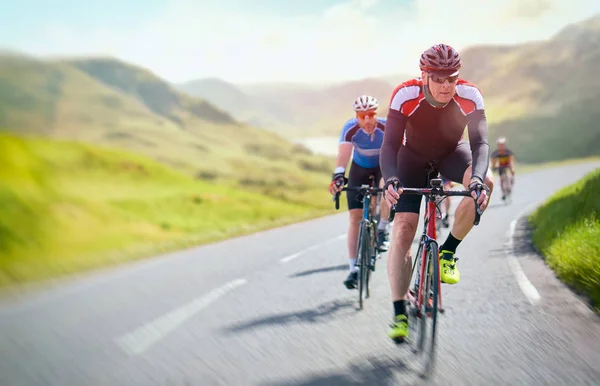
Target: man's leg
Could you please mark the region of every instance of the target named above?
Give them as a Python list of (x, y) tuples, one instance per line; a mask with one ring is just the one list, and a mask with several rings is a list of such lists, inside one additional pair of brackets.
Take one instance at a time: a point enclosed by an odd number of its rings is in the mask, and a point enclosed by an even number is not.
[(407, 300), (407, 294), (410, 283), (410, 278), (412, 267), (412, 261), (410, 251), (415, 236), (419, 218), (419, 213), (414, 213), (405, 212), (403, 213), (396, 213), (392, 233), (392, 240), (388, 258), (388, 276), (391, 288), (392, 300), (394, 302), (402, 300)]
[(391, 328), (388, 332), (388, 336), (393, 339), (404, 339), (408, 334), (408, 292), (410, 284), (412, 267), (412, 260), (410, 251), (418, 224), (419, 214), (415, 213), (404, 212), (395, 214), (394, 223), (392, 233), (392, 240), (389, 252), (387, 265), (392, 297), (394, 313), (394, 321)]
[(349, 209), (349, 223), (347, 243), (349, 260), (349, 273), (344, 283), (348, 289), (356, 288), (358, 275), (356, 274), (357, 270), (355, 266), (357, 259), (357, 248), (360, 222), (362, 218), (362, 209)]
[[(389, 223), (388, 221), (390, 209), (389, 209), (385, 200), (382, 195), (380, 203), (380, 217), (378, 225), (378, 240), (380, 247), (380, 251), (384, 252), (388, 250), (389, 246), (387, 245), (389, 244), (388, 240), (389, 240), (387, 228)], [(379, 185), (380, 188), (383, 188), (384, 182), (382, 178), (380, 178)]]
[[(354, 191), (346, 191), (347, 200), (349, 212), (349, 217), (348, 240), (347, 240), (349, 259), (349, 268), (350, 272), (344, 282), (346, 288), (351, 289), (356, 288), (358, 281), (358, 272), (354, 266), (356, 262), (359, 231), (360, 222), (362, 218), (363, 202), (359, 200), (358, 192)], [(355, 187), (368, 183), (369, 179), (368, 169), (362, 168), (353, 161), (350, 168), (347, 187)]]
[[(473, 227), (473, 223), (475, 214), (475, 206), (473, 198), (469, 197), (463, 197), (455, 212), (455, 220), (452, 229), (452, 235), (453, 233), (458, 240), (463, 240)], [(494, 184), (493, 177), (489, 168), (484, 181), (484, 183), (490, 190), (490, 195), (493, 190)], [(471, 178), (472, 166), (469, 166), (466, 170), (463, 177), (463, 184), (466, 188)], [(485, 212), (485, 207), (480, 208)]]
[(502, 196), (502, 200), (505, 200), (506, 196), (508, 192), (508, 177), (506, 169), (501, 167), (499, 170), (501, 184)]
[[(404, 194), (399, 197), (394, 220), (390, 250), (388, 256), (388, 276), (390, 283), (394, 313), (394, 321), (387, 335), (394, 339), (402, 339), (408, 335), (407, 295), (410, 284), (412, 265), (411, 248), (419, 221), (419, 215), (422, 196)], [(399, 179), (408, 187), (414, 188), (425, 187), (427, 176), (425, 168), (426, 161), (410, 151), (405, 147), (400, 147), (397, 158)]]
[[(475, 208), (473, 197), (464, 197), (455, 210), (453, 226), (446, 240), (440, 247), (440, 264), (441, 278), (442, 282), (449, 284), (457, 284), (460, 280), (460, 274), (456, 266), (456, 259), (455, 254), (458, 246), (474, 225), (473, 226)], [(468, 143), (463, 142), (458, 145), (456, 150), (441, 163), (439, 171), (452, 181), (462, 183), (466, 189), (471, 178), (471, 155)], [(484, 183), (490, 190), (490, 195), (494, 187), (492, 171), (488, 169)], [(485, 206), (480, 209), (485, 210)]]

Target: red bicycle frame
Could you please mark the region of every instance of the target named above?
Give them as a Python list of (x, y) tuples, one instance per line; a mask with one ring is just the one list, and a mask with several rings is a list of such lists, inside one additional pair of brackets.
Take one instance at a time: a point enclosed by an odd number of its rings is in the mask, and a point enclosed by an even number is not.
[[(436, 215), (437, 211), (436, 201), (428, 198), (427, 196), (427, 203), (424, 215), (424, 219), (427, 223), (427, 235), (431, 240), (429, 241), (437, 241)], [(417, 308), (420, 308), (424, 301), (424, 289), (422, 292), (421, 288), (425, 288), (427, 287), (422, 285), (422, 280), (425, 276), (426, 262), (427, 248), (423, 247), (421, 253), (420, 277), (421, 282), (419, 285), (419, 292), (417, 295)], [(439, 309), (443, 309), (440, 274), (438, 272), (438, 279)], [(427, 189), (423, 189), (423, 193), (427, 191)], [(437, 256), (438, 260), (439, 256)], [(439, 270), (439, 263), (438, 268)]]

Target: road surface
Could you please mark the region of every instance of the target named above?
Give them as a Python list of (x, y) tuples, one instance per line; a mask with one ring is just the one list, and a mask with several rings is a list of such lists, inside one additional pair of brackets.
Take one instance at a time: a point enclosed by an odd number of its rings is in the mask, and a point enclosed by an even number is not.
[[(50, 289), (2, 299), (0, 306), (0, 385), (339, 385), (390, 385), (419, 384), (409, 351), (392, 343), (385, 335), (393, 313), (383, 256), (373, 277), (372, 295), (363, 311), (356, 310), (356, 291), (346, 290), (342, 283), (347, 273), (345, 232), (348, 214), (340, 214), (175, 253), (63, 283)], [(580, 299), (559, 282), (529, 245), (523, 221), (512, 221), (563, 185), (573, 182), (600, 165), (596, 162), (519, 175), (512, 205), (504, 207), (496, 196), (477, 227), (458, 249), (461, 283), (442, 287), (447, 312), (440, 317), (438, 359), (435, 377), (429, 385), (600, 385), (600, 321)]]

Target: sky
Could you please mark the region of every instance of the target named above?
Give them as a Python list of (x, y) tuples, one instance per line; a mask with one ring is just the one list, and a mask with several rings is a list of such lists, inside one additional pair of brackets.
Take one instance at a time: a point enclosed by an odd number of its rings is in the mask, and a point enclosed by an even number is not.
[(419, 54), (430, 45), (443, 42), (460, 50), (472, 45), (487, 44), (512, 44), (534, 40), (548, 39), (568, 24), (582, 20), (600, 13), (600, 0), (312, 0), (296, 1), (274, 0), (85, 0), (21, 0), (0, 4), (0, 47), (42, 57), (73, 56), (112, 56), (147, 68), (168, 81), (177, 83), (207, 77), (217, 77), (233, 83), (276, 82), (305, 82), (312, 83), (352, 79), (401, 73), (417, 74)]

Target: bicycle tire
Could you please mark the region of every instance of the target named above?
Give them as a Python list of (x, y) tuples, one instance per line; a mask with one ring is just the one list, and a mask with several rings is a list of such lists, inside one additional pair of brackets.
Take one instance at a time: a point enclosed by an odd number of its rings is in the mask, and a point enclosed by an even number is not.
[(359, 289), (358, 287), (359, 304), (359, 308), (363, 310), (363, 293), (365, 290), (365, 271), (367, 271), (366, 257), (368, 238), (368, 234), (364, 220), (360, 225), (358, 242), (357, 249), (357, 261), (359, 264), (358, 281)]
[[(426, 279), (424, 289), (424, 306), (421, 313), (421, 329), (422, 335), (420, 338), (421, 351), (424, 363), (422, 376), (427, 377), (434, 367), (435, 358), (436, 336), (440, 278), (439, 253), (439, 249), (436, 242), (429, 242), (426, 248), (427, 254), (427, 262)], [(432, 297), (432, 303), (431, 307), (426, 307), (429, 303), (429, 293)]]
[[(374, 271), (374, 268), (376, 257), (375, 255), (377, 246), (376, 243), (376, 237), (374, 233), (375, 226), (373, 222), (368, 225), (369, 229), (369, 239), (367, 245), (367, 254), (368, 258), (366, 262), (365, 271), (365, 297), (367, 300), (370, 296), (370, 282), (371, 272)], [(372, 265), (371, 260), (374, 260)]]

